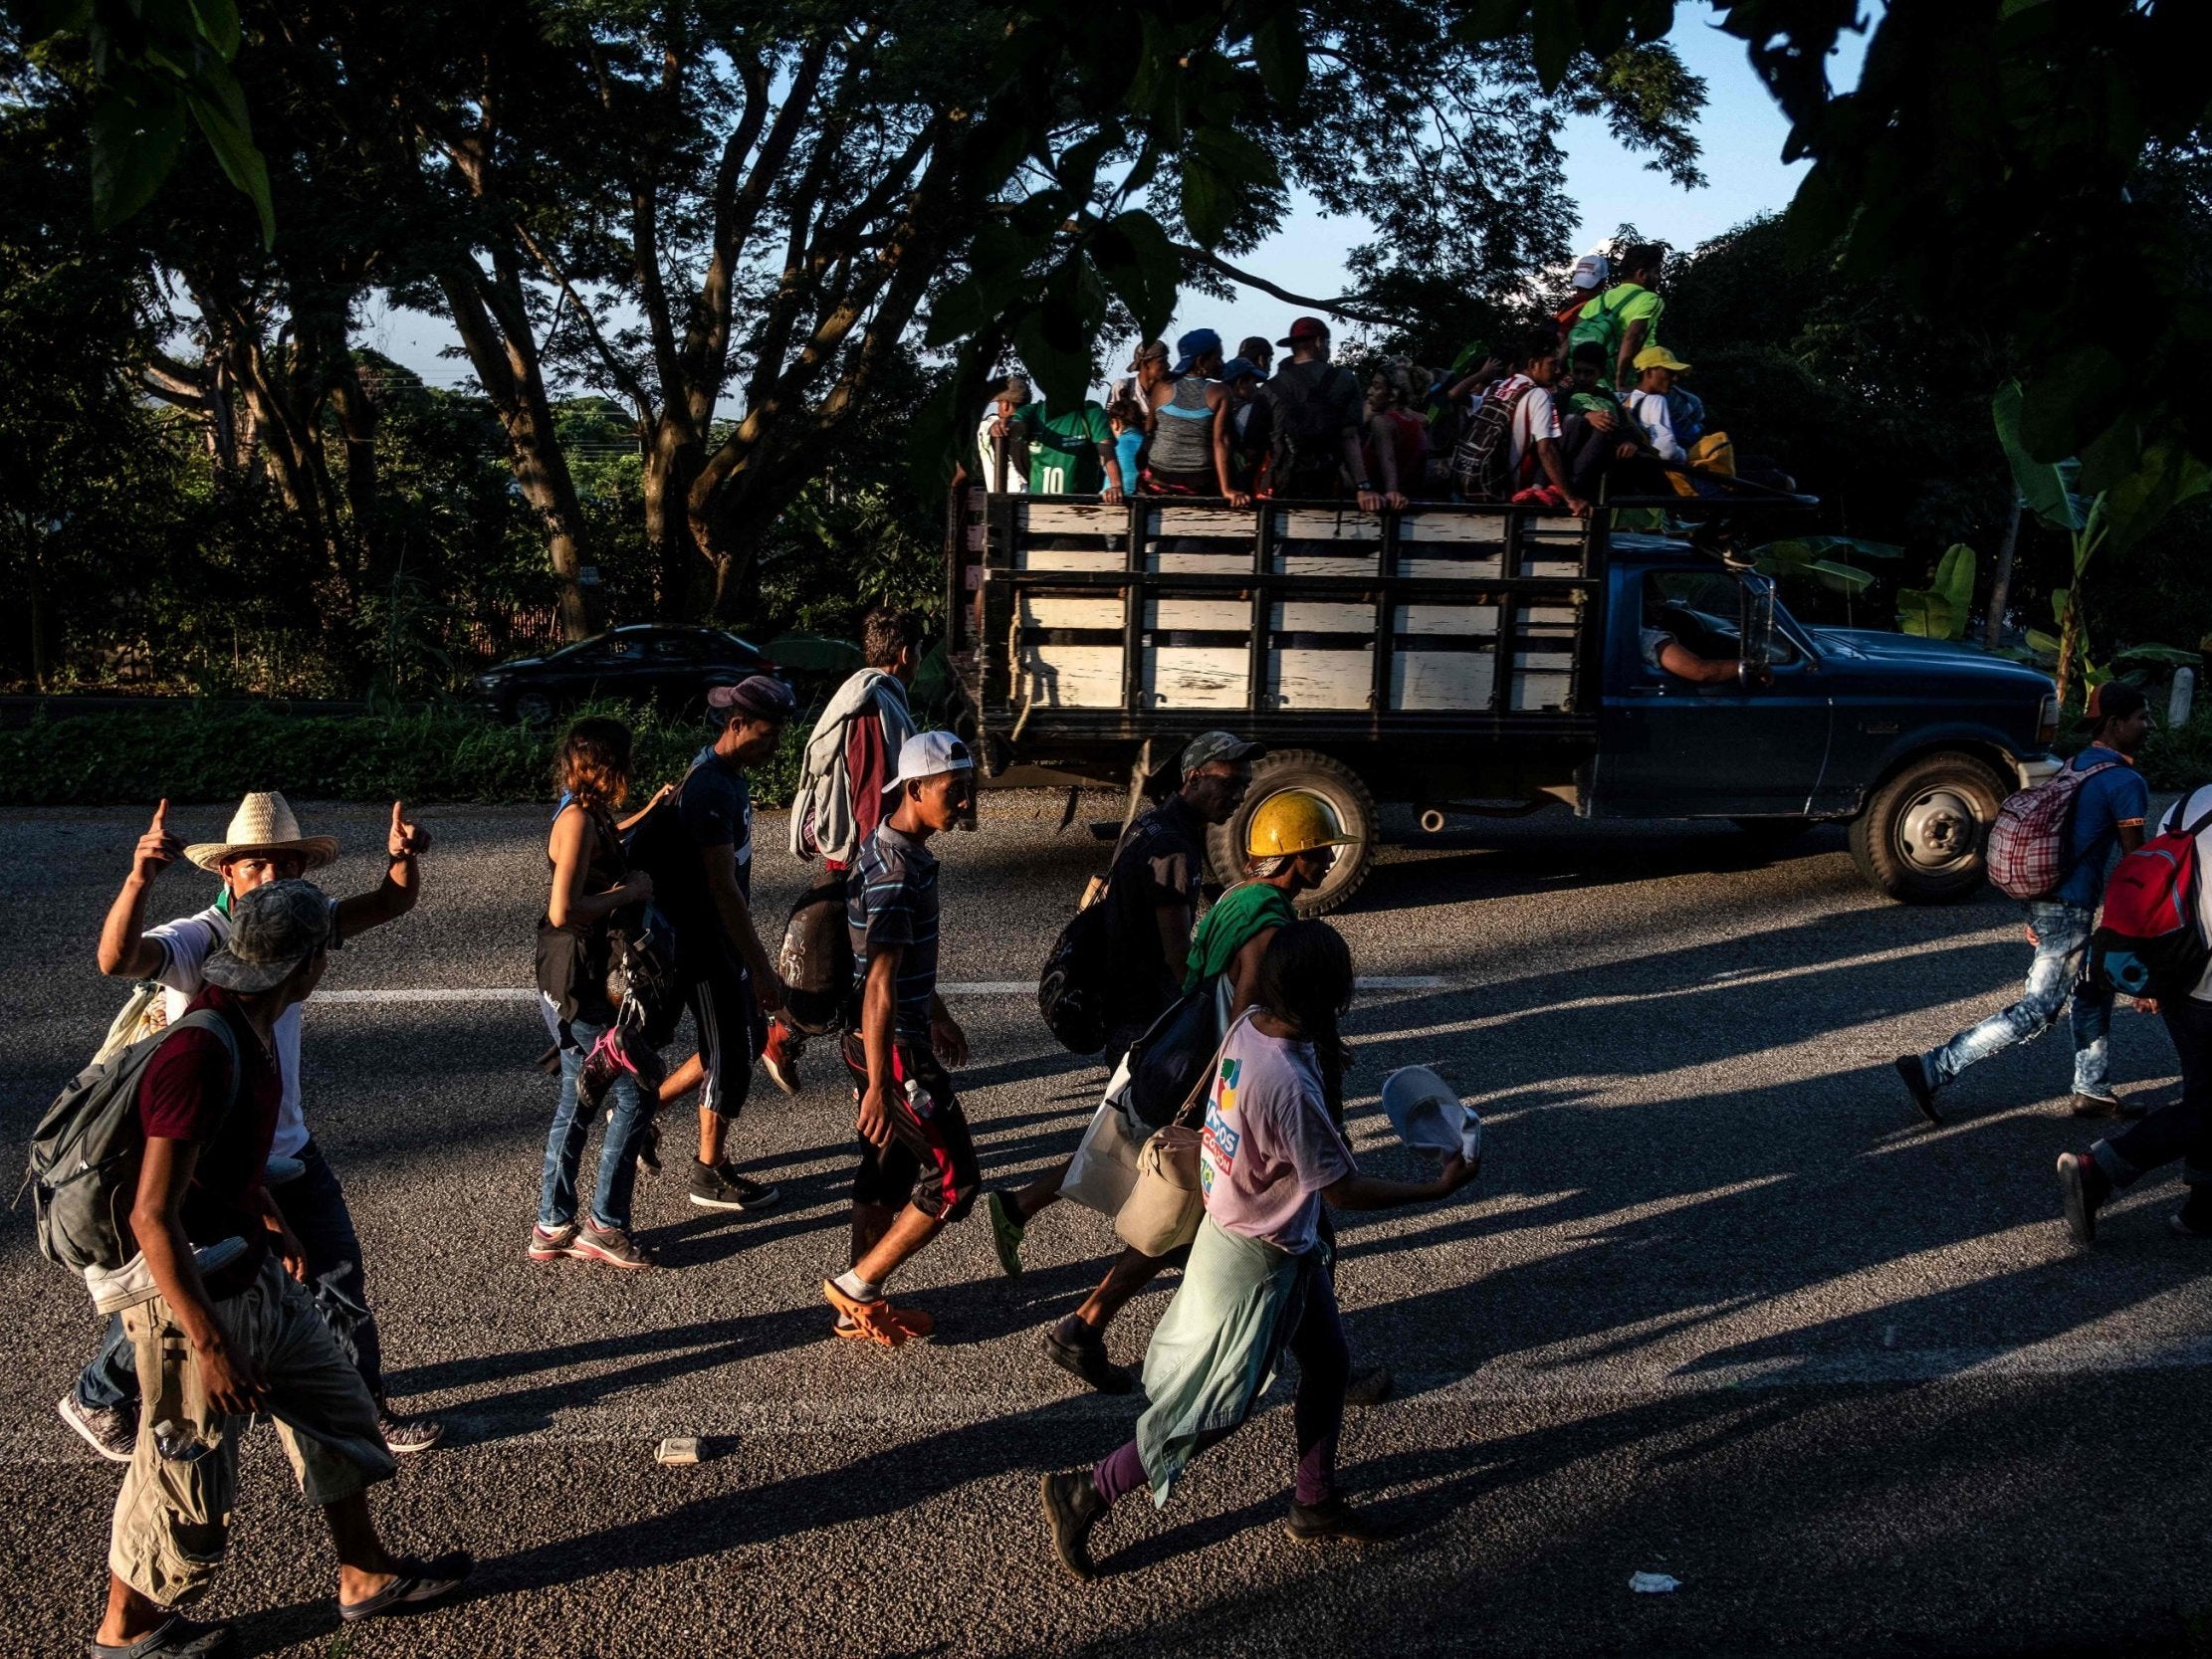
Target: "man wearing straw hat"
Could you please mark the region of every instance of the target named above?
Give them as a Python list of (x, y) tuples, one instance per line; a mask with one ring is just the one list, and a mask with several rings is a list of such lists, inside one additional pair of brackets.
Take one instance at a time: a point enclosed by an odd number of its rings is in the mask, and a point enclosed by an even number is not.
[[(234, 906), (244, 895), (271, 882), (299, 878), (334, 862), (339, 848), (332, 836), (307, 836), (282, 793), (247, 794), (220, 841), (186, 846), (168, 829), (168, 801), (160, 802), (134, 853), (132, 867), (105, 922), (98, 949), (99, 966), (110, 976), (158, 982), (166, 988), (165, 1017), (174, 1021), (203, 986), (205, 962), (229, 940)], [(286, 1008), (274, 1029), (284, 1089), (272, 1149), (272, 1197), (305, 1248), (309, 1288), (343, 1350), (353, 1359), (378, 1406), (389, 1450), (403, 1454), (428, 1450), (443, 1436), (434, 1418), (397, 1418), (386, 1408), (379, 1337), (367, 1299), (360, 1246), (341, 1185), (304, 1123), (300, 1083), (301, 1004)], [(128, 1462), (138, 1430), (139, 1391), (129, 1343), (112, 1320), (105, 1346), (58, 1404), (63, 1419), (107, 1459)], [(392, 802), (384, 879), (374, 890), (331, 903), (330, 948), (407, 913), (419, 898), (418, 856), (429, 848), (429, 832), (406, 819), (402, 802)], [(153, 880), (180, 857), (223, 878), (223, 887), (212, 906), (150, 930), (144, 925), (148, 896)]]

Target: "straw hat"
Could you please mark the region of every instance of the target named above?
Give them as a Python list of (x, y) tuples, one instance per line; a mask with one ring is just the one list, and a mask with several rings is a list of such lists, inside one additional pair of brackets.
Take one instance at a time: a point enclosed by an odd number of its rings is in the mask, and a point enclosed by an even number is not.
[(246, 795), (228, 825), (222, 842), (187, 845), (183, 857), (204, 869), (217, 872), (224, 861), (251, 852), (291, 851), (302, 855), (304, 871), (312, 871), (332, 863), (337, 855), (337, 841), (330, 836), (304, 837), (296, 815), (280, 792), (257, 792)]

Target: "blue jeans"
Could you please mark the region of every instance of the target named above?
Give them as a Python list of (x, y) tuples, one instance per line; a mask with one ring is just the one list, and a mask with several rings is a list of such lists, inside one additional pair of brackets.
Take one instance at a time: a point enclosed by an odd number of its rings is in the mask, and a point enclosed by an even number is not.
[[(303, 1247), (309, 1270), (308, 1287), (327, 1324), (378, 1402), (384, 1399), (379, 1333), (367, 1301), (359, 1241), (340, 1183), (319, 1147), (311, 1140), (298, 1155), (305, 1167), (301, 1176), (270, 1189), (270, 1195)], [(88, 1410), (112, 1409), (135, 1401), (139, 1393), (132, 1348), (117, 1316), (111, 1317), (102, 1349), (79, 1376), (76, 1398)]]
[(2113, 997), (2083, 978), (2096, 915), (2095, 908), (2039, 901), (2024, 907), (2038, 942), (2021, 999), (1955, 1035), (1950, 1041), (1923, 1057), (1930, 1084), (1940, 1089), (1968, 1067), (2052, 1029), (2071, 998), (2071, 1021), (2075, 1052), (2074, 1092), (2094, 1096), (2107, 1095), (2108, 1039)]
[[(578, 1206), (577, 1175), (590, 1127), (590, 1116), (579, 1109), (579, 1081), (586, 1057), (604, 1029), (576, 1021), (565, 1023), (560, 1046), (560, 1086), (557, 1106), (546, 1145), (538, 1226), (551, 1231), (574, 1222)], [(627, 1230), (630, 1221), (638, 1140), (647, 1122), (635, 1076), (619, 1071), (610, 1090), (612, 1114), (603, 1142), (592, 1208), (592, 1221), (601, 1228)]]

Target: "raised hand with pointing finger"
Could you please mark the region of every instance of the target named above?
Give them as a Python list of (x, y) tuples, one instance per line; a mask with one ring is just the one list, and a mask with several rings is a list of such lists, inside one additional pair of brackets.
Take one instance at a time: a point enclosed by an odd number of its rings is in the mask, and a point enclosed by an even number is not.
[(165, 798), (158, 803), (148, 828), (138, 841), (134, 852), (133, 879), (140, 883), (150, 883), (166, 868), (183, 856), (182, 840), (168, 830), (166, 818), (168, 803)]
[(395, 861), (414, 858), (429, 851), (431, 839), (428, 830), (405, 818), (404, 802), (395, 799), (392, 805), (387, 846), (389, 857)]

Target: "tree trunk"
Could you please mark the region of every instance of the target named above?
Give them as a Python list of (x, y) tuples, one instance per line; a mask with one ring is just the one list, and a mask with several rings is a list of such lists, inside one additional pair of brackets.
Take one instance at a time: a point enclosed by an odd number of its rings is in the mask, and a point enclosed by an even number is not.
[(564, 640), (580, 640), (597, 630), (596, 610), (580, 580), (588, 556), (581, 505), (558, 438), (535, 342), (527, 320), (471, 260), (462, 260), (440, 272), (439, 285), (478, 379), (506, 428), (511, 468), (520, 494), (539, 519), (555, 588), (557, 613)]
[(714, 593), (713, 573), (690, 529), (686, 506), (703, 457), (693, 433), (671, 412), (666, 412), (644, 426), (643, 490), (647, 538), (655, 563), (656, 614), (663, 620), (695, 619), (711, 611)]
[(2023, 516), (2022, 503), (2016, 494), (2012, 500), (2009, 516), (1998, 553), (1992, 584), (1984, 633), (1984, 646), (1993, 651), (2001, 645), (2004, 620), (2009, 603), (2018, 537)]

